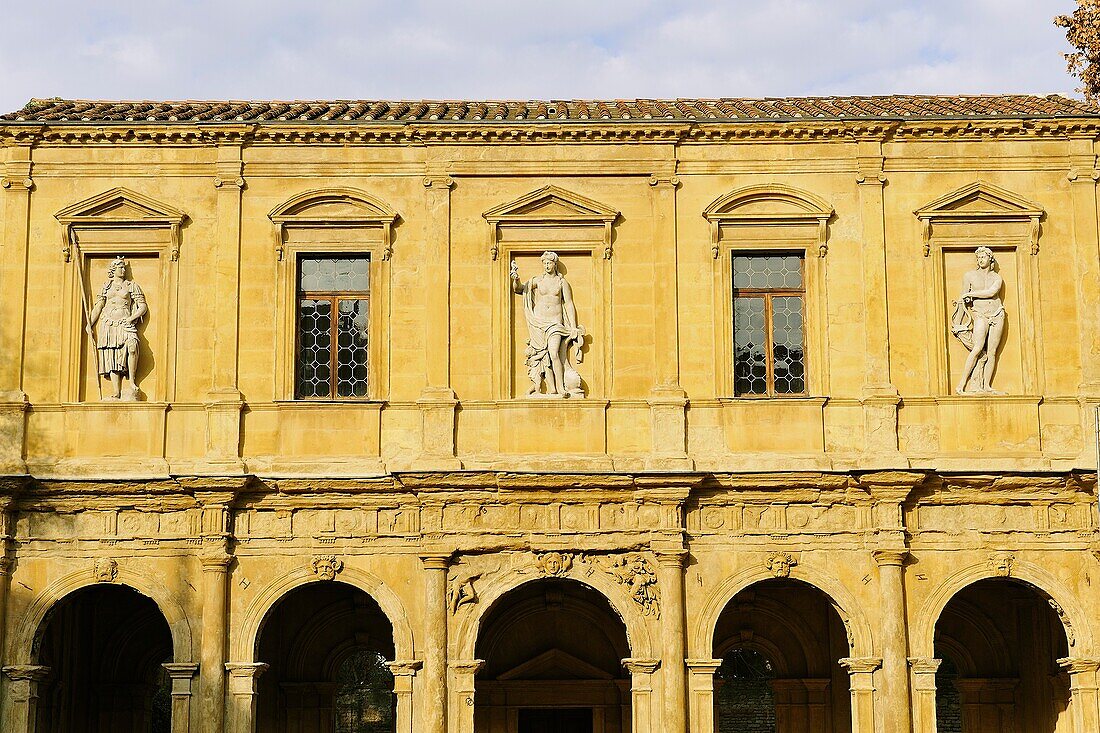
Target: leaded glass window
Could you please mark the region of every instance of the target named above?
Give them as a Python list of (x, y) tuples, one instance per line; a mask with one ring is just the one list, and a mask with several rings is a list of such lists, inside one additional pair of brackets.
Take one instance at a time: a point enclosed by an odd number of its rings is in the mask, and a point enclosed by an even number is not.
[(335, 733), (392, 733), (395, 729), (395, 697), (393, 693), (394, 678), (382, 654), (367, 650), (357, 650), (341, 663), (336, 672), (336, 686), (334, 702), (335, 723), (334, 727)]
[(732, 252), (734, 391), (737, 396), (805, 395), (804, 259), (801, 253), (766, 253), (749, 255)]
[(369, 385), (369, 295), (370, 259), (368, 254), (352, 257), (304, 256), (299, 259), (298, 288), (296, 379), (296, 398), (303, 399), (367, 398)]

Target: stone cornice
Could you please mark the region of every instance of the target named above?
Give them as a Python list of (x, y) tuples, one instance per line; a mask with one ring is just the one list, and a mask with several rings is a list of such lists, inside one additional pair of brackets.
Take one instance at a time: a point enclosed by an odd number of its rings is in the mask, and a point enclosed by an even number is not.
[(271, 145), (383, 145), (552, 143), (656, 143), (845, 141), (929, 139), (976, 140), (991, 138), (1100, 138), (1100, 119), (1087, 117), (1043, 118), (973, 118), (825, 120), (661, 121), (651, 120), (595, 121), (426, 122), (338, 123), (331, 122), (225, 123), (10, 123), (0, 124), (0, 145), (140, 145), (161, 144), (207, 146), (230, 144)]

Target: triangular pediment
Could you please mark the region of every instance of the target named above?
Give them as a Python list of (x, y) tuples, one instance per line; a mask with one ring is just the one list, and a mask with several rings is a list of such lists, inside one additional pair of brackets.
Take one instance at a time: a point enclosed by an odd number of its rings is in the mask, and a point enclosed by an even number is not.
[(576, 222), (613, 222), (619, 215), (618, 211), (598, 202), (570, 191), (552, 185), (541, 188), (515, 200), (493, 208), (482, 215), (491, 222), (515, 220), (521, 221)]
[(833, 208), (821, 198), (811, 193), (780, 184), (766, 184), (737, 189), (718, 198), (704, 210), (704, 216), (710, 220), (741, 219), (765, 220), (772, 219), (778, 220), (801, 219), (827, 221), (833, 214)]
[(180, 224), (186, 216), (173, 207), (152, 198), (128, 189), (120, 187), (105, 192), (67, 207), (54, 215), (59, 221), (66, 224), (92, 223), (97, 224), (120, 224), (153, 223)]
[(920, 219), (1006, 217), (1032, 218), (1042, 216), (1044, 212), (1040, 206), (1021, 197), (1010, 191), (982, 181), (977, 181), (941, 197), (914, 212)]
[(341, 188), (308, 191), (296, 196), (272, 210), (268, 215), (276, 223), (309, 222), (387, 222), (392, 223), (398, 218), (398, 214), (382, 201), (364, 192), (353, 189)]
[(543, 653), (497, 676), (497, 680), (607, 680), (614, 679), (612, 674), (558, 649), (554, 649)]

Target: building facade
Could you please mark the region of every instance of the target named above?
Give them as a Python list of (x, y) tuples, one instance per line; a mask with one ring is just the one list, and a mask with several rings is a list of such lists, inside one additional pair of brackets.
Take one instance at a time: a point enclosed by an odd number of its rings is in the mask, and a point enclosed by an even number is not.
[(2, 730), (16, 732), (331, 733), (602, 733), (1099, 731), (1100, 603), (1095, 412), (1100, 401), (1100, 111), (1070, 99), (1007, 96), (573, 102), (102, 103), (39, 99), (0, 119), (0, 414)]

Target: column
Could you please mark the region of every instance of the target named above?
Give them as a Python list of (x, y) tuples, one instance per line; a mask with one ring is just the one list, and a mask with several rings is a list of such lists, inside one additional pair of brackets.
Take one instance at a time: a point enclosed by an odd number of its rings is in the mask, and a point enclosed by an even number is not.
[(7, 612), (13, 562), (13, 558), (8, 554), (11, 552), (15, 519), (11, 511), (14, 500), (14, 493), (19, 489), (15, 487), (2, 486), (2, 490), (12, 492), (12, 494), (0, 496), (0, 655), (6, 647)]
[(661, 550), (654, 548), (658, 567), (658, 579), (661, 595), (662, 672), (664, 679), (663, 712), (663, 733), (687, 733), (686, 709), (685, 614), (683, 569), (687, 554), (685, 549)]
[(6, 712), (6, 725), (4, 729), (13, 733), (35, 733), (36, 721), (36, 710), (39, 683), (51, 671), (48, 667), (36, 665), (14, 665), (3, 667), (3, 672), (9, 681), (9, 708)]
[(905, 549), (880, 549), (872, 552), (878, 566), (879, 584), (879, 607), (881, 616), (882, 682), (882, 694), (884, 730), (908, 733), (910, 729), (910, 701), (908, 681), (907, 630), (904, 588), (904, 566), (909, 554)]
[(202, 588), (202, 629), (200, 655), (200, 707), (206, 733), (222, 733), (224, 728), (225, 692), (225, 676), (226, 620), (228, 567), (232, 559), (227, 553), (205, 555), (201, 559), (203, 575)]
[[(256, 691), (257, 680), (262, 673), (267, 670), (269, 665), (262, 663), (226, 663), (223, 668), (228, 672), (231, 713), (231, 733), (255, 733)], [(218, 729), (207, 727), (204, 732)]]
[(25, 144), (7, 148), (0, 179), (0, 271), (0, 292), (7, 294), (4, 306), (0, 311), (0, 343), (5, 345), (0, 351), (0, 475), (17, 475), (27, 473), (23, 457), (27, 402), (22, 387), (24, 328), (26, 309), (27, 264), (30, 229), (30, 198), (34, 183), (31, 177), (31, 146)]
[(652, 426), (652, 448), (645, 467), (650, 470), (691, 470), (693, 466), (686, 452), (686, 394), (679, 382), (679, 359), (677, 257), (677, 214), (676, 191), (681, 182), (673, 173), (675, 165), (673, 160), (672, 167), (651, 177), (649, 182), (653, 189), (653, 251), (654, 343), (656, 383), (649, 396)]
[(449, 553), (421, 556), (424, 572), (426, 597), (424, 661), (423, 670), (423, 733), (446, 733), (447, 681), (447, 629), (448, 617), (446, 593), (447, 589), (447, 574), (450, 561)]
[(1100, 661), (1089, 659), (1068, 657), (1058, 660), (1058, 664), (1068, 674), (1069, 678), (1071, 696), (1069, 710), (1073, 733), (1094, 733), (1100, 729), (1100, 697), (1098, 697), (1098, 670), (1100, 670)]
[(722, 659), (689, 659), (686, 663), (689, 671), (690, 699), (690, 708), (689, 727), (690, 733), (714, 733), (714, 680), (716, 672), (722, 663)]
[(422, 662), (418, 660), (397, 660), (386, 664), (394, 676), (394, 692), (396, 699), (396, 733), (414, 733), (413, 698), (413, 679), (422, 666)]
[(167, 672), (171, 681), (171, 733), (190, 733), (190, 707), (192, 695), (192, 682), (198, 670), (198, 664), (192, 663), (166, 663), (162, 665)]
[(205, 462), (217, 473), (244, 473), (244, 465), (239, 456), (240, 424), (243, 400), (238, 388), (241, 206), (245, 181), (243, 174), (242, 145), (238, 142), (218, 145), (213, 184), (216, 188), (216, 236), (213, 255), (213, 333), (212, 384), (205, 402), (207, 421)]
[(632, 714), (631, 733), (662, 733), (660, 726), (653, 726), (654, 716), (652, 706), (653, 693), (652, 682), (652, 676), (660, 664), (660, 660), (654, 659), (641, 659), (629, 658), (623, 660), (623, 665), (631, 675), (631, 708)]
[(423, 255), (420, 262), (422, 281), (431, 284), (424, 290), (424, 340), (426, 375), (426, 385), (418, 400), (422, 419), (422, 448), (417, 467), (423, 470), (456, 470), (462, 466), (456, 458), (454, 431), (457, 400), (450, 383), (450, 362), (451, 216), (450, 195), (455, 181), (441, 171), (428, 171), (424, 179), (427, 213)]
[(450, 663), (453, 685), (453, 694), (451, 710), (453, 716), (451, 733), (474, 733), (476, 675), (484, 666), (484, 660), (463, 660)]
[(942, 662), (940, 659), (920, 658), (909, 658), (911, 673), (914, 700), (913, 707), (913, 730), (919, 733), (927, 732), (932, 733), (937, 730), (936, 723), (936, 674)]
[[(874, 672), (881, 667), (882, 659), (869, 657), (841, 658), (838, 663), (849, 671), (852, 718), (852, 733), (876, 733), (878, 729), (875, 720), (875, 688), (873, 678)], [(908, 729), (886, 727), (882, 730), (891, 733), (907, 733)], [(927, 730), (919, 733), (929, 733)]]

